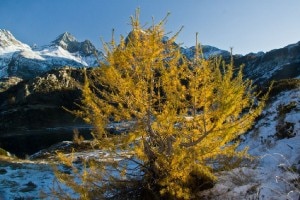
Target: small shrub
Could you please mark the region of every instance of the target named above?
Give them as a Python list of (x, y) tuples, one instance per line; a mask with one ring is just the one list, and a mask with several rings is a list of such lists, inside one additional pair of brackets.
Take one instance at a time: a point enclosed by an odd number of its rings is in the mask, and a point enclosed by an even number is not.
[(283, 171), (285, 172), (289, 172), (291, 175), (292, 176), (288, 179), (287, 179), (283, 177), (278, 177), (278, 180), (276, 181), (281, 181), (286, 184), (287, 187), (285, 188), (288, 188), (287, 195), (288, 196), (293, 193), (300, 198), (300, 174), (297, 168), (297, 166), (296, 164), (290, 165), (288, 162), (286, 165), (282, 165), (280, 166)]
[(278, 94), (283, 91), (291, 90), (300, 87), (300, 79), (281, 79), (283, 80), (275, 81), (274, 83), (271, 91), (270, 92), (270, 97), (276, 96)]
[(284, 118), (286, 114), (291, 112), (293, 109), (297, 107), (297, 102), (293, 101), (289, 103), (290, 104), (284, 105), (280, 104), (277, 109), (278, 111), (279, 117), (284, 116)]
[(276, 133), (275, 135), (278, 139), (291, 138), (296, 136), (296, 133), (294, 131), (294, 125), (296, 124), (289, 122), (285, 122), (281, 123), (277, 123), (279, 124), (276, 126)]
[(0, 149), (0, 156), (8, 156), (8, 152), (5, 150), (1, 148)]
[(249, 170), (245, 170), (242, 168), (241, 168), (237, 171), (233, 170), (230, 177), (231, 182), (237, 186), (241, 186), (246, 185), (250, 183), (254, 183), (257, 181), (253, 178), (255, 177), (254, 172), (254, 171)]
[(296, 189), (300, 192), (300, 177), (293, 179), (291, 182)]
[(297, 134), (294, 132), (294, 128), (295, 124), (294, 123), (285, 121), (286, 115), (291, 112), (291, 111), (297, 107), (297, 102), (293, 101), (286, 105), (280, 104), (277, 109), (278, 113), (278, 117), (279, 117), (277, 126), (276, 127), (276, 132), (275, 137), (276, 135), (277, 139), (291, 138), (295, 136)]

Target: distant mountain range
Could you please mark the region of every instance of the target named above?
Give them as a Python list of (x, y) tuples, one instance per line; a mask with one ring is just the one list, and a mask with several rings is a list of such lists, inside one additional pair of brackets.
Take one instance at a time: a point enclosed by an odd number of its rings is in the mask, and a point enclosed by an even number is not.
[[(27, 79), (35, 77), (44, 73), (52, 69), (66, 66), (79, 67), (91, 67), (98, 66), (98, 59), (103, 59), (103, 53), (100, 51), (88, 40), (81, 42), (77, 41), (73, 35), (67, 32), (60, 35), (48, 45), (40, 47), (27, 45), (16, 39), (10, 31), (6, 30), (0, 29), (0, 78), (7, 77), (16, 76), (23, 79)], [(207, 58), (214, 55), (219, 55), (228, 56), (230, 52), (206, 45), (203, 47), (204, 57)], [(181, 48), (183, 54), (184, 54), (190, 58), (192, 58), (194, 54), (194, 47), (189, 48)]]
[[(40, 75), (52, 69), (67, 66), (71, 66), (76, 68), (85, 67), (91, 67), (98, 66), (98, 60), (102, 60), (104, 56), (103, 52), (97, 50), (95, 46), (88, 40), (81, 42), (77, 41), (73, 35), (67, 32), (60, 35), (48, 45), (38, 47), (25, 44), (15, 38), (12, 33), (7, 30), (0, 29), (0, 78), (16, 76), (22, 79), (29, 79)], [(263, 84), (268, 79), (288, 78), (300, 76), (300, 42), (286, 46), (283, 48), (277, 49), (267, 52), (250, 53), (246, 55), (234, 55), (234, 59), (237, 66), (244, 65), (244, 73), (246, 77), (252, 79), (255, 83)], [(226, 61), (230, 56), (230, 52), (207, 45), (202, 45), (203, 57), (208, 58), (212, 56), (222, 56)], [(191, 59), (194, 57), (195, 47), (185, 48), (181, 47), (181, 52), (187, 57)]]
[(101, 60), (103, 57), (102, 53), (96, 49), (94, 45), (88, 40), (79, 43), (74, 36), (67, 32), (60, 35), (52, 42), (48, 45), (40, 47), (32, 46), (25, 44), (15, 38), (9, 31), (0, 29), (0, 78), (12, 76), (16, 76), (25, 79), (32, 78), (52, 69), (67, 66), (79, 67), (90, 66), (98, 66), (97, 62), (96, 53)]

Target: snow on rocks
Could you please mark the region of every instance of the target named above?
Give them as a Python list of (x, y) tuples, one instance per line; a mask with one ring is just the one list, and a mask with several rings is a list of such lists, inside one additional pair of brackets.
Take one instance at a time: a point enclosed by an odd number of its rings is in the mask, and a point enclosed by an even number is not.
[[(300, 90), (296, 89), (280, 93), (275, 97), (263, 113), (263, 117), (259, 120), (251, 131), (245, 135), (240, 145), (240, 150), (249, 146), (249, 154), (255, 157), (255, 161), (247, 166), (234, 169), (230, 171), (220, 173), (217, 183), (213, 188), (202, 193), (200, 197), (211, 199), (257, 199), (285, 199), (298, 200), (300, 197), (300, 112)], [(282, 138), (278, 138), (278, 125), (282, 120), (293, 124), (293, 134), (288, 137)], [(287, 107), (292, 104), (292, 109), (286, 109), (284, 113), (280, 108), (285, 105)]]

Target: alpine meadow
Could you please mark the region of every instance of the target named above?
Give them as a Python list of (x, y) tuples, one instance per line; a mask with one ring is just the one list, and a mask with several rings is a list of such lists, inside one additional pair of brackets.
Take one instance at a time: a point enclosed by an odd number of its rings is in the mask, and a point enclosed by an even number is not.
[[(175, 40), (180, 31), (169, 37), (164, 30), (166, 19), (146, 27), (140, 24), (138, 11), (131, 19), (131, 31), (127, 37), (121, 37), (117, 42), (113, 35), (111, 42), (104, 42), (105, 60), (96, 68), (85, 70), (85, 81), (82, 87), (82, 100), (79, 109), (71, 112), (93, 126), (92, 134), (93, 136), (92, 147), (105, 153), (110, 158), (103, 161), (95, 159), (89, 159), (83, 162), (83, 168), (74, 163), (72, 158), (58, 153), (61, 162), (72, 169), (72, 173), (65, 173), (60, 169), (56, 168), (56, 175), (60, 181), (64, 183), (75, 191), (81, 199), (197, 199), (197, 194), (202, 190), (212, 186), (217, 179), (216, 172), (238, 166), (245, 159), (251, 159), (247, 152), (247, 148), (241, 151), (236, 150), (239, 143), (239, 137), (250, 129), (264, 107), (267, 96), (257, 93), (251, 81), (243, 79), (242, 66), (234, 66), (233, 58), (226, 62), (219, 57), (204, 59), (200, 45), (196, 39), (195, 57), (191, 61), (180, 53), (180, 46), (176, 45)], [(113, 132), (108, 127), (115, 123), (127, 127), (118, 132)], [(52, 195), (65, 199), (71, 198), (61, 190), (55, 190)]]

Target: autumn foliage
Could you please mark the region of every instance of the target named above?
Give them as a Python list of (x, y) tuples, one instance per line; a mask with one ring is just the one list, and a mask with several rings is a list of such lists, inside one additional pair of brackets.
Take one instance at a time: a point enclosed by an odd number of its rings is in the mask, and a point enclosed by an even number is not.
[[(167, 38), (164, 29), (165, 19), (144, 29), (140, 24), (138, 15), (131, 18), (132, 29), (127, 38), (121, 37), (117, 43), (114, 38), (104, 45), (105, 49), (106, 61), (102, 63), (100, 67), (93, 70), (91, 75), (87, 76), (83, 88), (82, 107), (75, 114), (94, 126), (93, 134), (98, 148), (113, 155), (117, 155), (123, 151), (128, 152), (128, 156), (121, 161), (117, 160), (106, 163), (109, 167), (92, 168), (99, 174), (106, 172), (106, 176), (98, 176), (107, 179), (107, 170), (113, 166), (120, 173), (104, 183), (100, 180), (90, 179), (91, 183), (99, 180), (98, 189), (86, 187), (86, 199), (97, 198), (94, 194), (106, 196), (109, 190), (111, 196), (128, 195), (137, 198), (147, 195), (154, 199), (166, 198), (175, 199), (187, 199), (196, 198), (196, 193), (208, 183), (212, 183), (216, 180), (215, 171), (226, 169), (237, 160), (246, 156), (246, 151), (236, 151), (239, 136), (244, 133), (252, 126), (255, 119), (261, 112), (264, 105), (264, 100), (258, 101), (252, 87), (251, 81), (243, 79), (242, 68), (235, 68), (232, 60), (227, 64), (219, 58), (203, 59), (200, 46), (196, 41), (195, 55), (193, 60), (189, 60), (180, 53), (180, 47), (175, 44), (176, 35)], [(109, 124), (116, 123), (131, 124), (123, 132), (116, 134), (107, 128)], [(103, 191), (98, 194), (92, 191)], [(129, 166), (135, 166), (134, 170)]]

